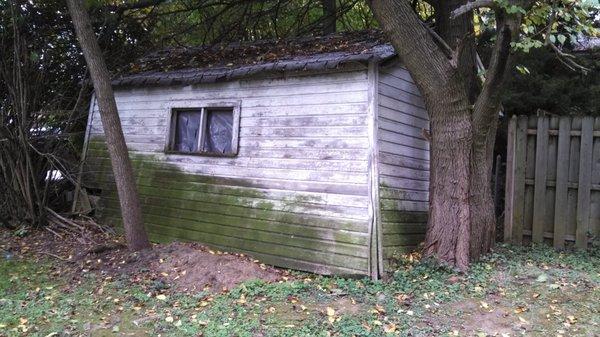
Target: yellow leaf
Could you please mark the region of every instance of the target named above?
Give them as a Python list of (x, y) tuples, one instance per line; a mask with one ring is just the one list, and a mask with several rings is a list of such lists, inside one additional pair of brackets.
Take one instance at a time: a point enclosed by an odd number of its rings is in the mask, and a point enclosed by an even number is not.
[(172, 323), (174, 320), (175, 319), (171, 316), (169, 316), (165, 318), (165, 321), (169, 323)]
[(517, 314), (523, 313), (523, 312), (527, 311), (527, 308), (520, 306), (518, 307), (513, 311)]
[(333, 308), (329, 307), (326, 308), (327, 314), (327, 316), (331, 317), (335, 316), (335, 310)]
[(166, 295), (162, 294), (158, 294), (160, 295), (156, 295), (156, 298), (159, 300), (166, 300)]
[(389, 323), (384, 326), (384, 331), (387, 333), (392, 333), (396, 331), (396, 325), (393, 323)]
[(373, 323), (373, 325), (381, 326), (382, 325), (381, 321), (377, 320), (374, 320)]

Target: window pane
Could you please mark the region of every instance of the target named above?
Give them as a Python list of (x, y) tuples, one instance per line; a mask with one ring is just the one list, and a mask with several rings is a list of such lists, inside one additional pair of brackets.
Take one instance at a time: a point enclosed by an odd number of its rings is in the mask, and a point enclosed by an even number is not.
[(204, 139), (204, 151), (216, 153), (232, 153), (232, 140), (233, 118), (233, 113), (232, 109), (214, 109), (212, 110), (207, 110), (206, 125), (206, 133)]
[(177, 113), (175, 141), (173, 150), (181, 152), (198, 152), (198, 141), (201, 115), (201, 111), (179, 111)]

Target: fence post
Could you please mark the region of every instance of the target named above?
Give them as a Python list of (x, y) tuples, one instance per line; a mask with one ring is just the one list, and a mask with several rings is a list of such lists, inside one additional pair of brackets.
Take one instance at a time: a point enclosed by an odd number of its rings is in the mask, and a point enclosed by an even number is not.
[(509, 121), (508, 125), (507, 140), (506, 174), (505, 187), (505, 205), (504, 228), (504, 242), (508, 242), (512, 241), (513, 235), (512, 236), (513, 224), (513, 210), (514, 202), (513, 198), (514, 194), (514, 156), (516, 137), (516, 131), (517, 117), (513, 116)]
[(559, 121), (559, 128), (557, 152), (557, 165), (556, 182), (555, 197), (553, 245), (556, 249), (560, 249), (564, 248), (567, 225), (568, 208), (566, 207), (568, 200), (568, 179), (570, 155), (571, 131), (571, 117), (561, 117)]
[(543, 243), (544, 227), (545, 199), (547, 186), (548, 142), (549, 135), (548, 131), (549, 127), (549, 119), (545, 116), (539, 116), (537, 122), (537, 128), (535, 156), (534, 198), (533, 207), (532, 241), (536, 243)]
[(577, 207), (576, 247), (585, 249), (588, 245), (588, 236), (590, 217), (591, 185), (591, 179), (593, 148), (593, 138), (594, 118), (589, 116), (582, 119), (581, 133), (580, 154)]

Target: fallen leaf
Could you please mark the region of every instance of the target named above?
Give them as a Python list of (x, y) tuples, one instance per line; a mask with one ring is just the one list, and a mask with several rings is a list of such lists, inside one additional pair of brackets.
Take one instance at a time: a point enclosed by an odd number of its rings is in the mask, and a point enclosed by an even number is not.
[(388, 333), (392, 333), (396, 331), (396, 325), (394, 323), (391, 323), (384, 325), (384, 332)]
[(333, 308), (329, 307), (326, 308), (327, 316), (335, 316), (335, 310)]
[(162, 294), (158, 294), (160, 295), (156, 295), (156, 298), (159, 300), (164, 300), (162, 301), (166, 300), (166, 295)]
[(166, 322), (171, 323), (175, 320), (174, 319), (172, 316), (167, 316), (165, 319)]

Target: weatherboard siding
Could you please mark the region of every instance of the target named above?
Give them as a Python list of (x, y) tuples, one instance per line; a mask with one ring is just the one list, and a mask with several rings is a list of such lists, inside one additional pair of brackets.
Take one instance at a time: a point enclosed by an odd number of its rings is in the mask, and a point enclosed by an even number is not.
[[(305, 76), (287, 75), (273, 78), (245, 79), (228, 82), (179, 87), (117, 88), (115, 94), (126, 140), (133, 163), (142, 203), (145, 223), (152, 238), (156, 240), (194, 240), (225, 249), (246, 252), (268, 263), (326, 274), (368, 274), (369, 242), (369, 218), (368, 167), (369, 147), (367, 122), (368, 90), (366, 69)], [(199, 106), (221, 102), (240, 102), (239, 154), (235, 157), (207, 157), (164, 153), (169, 123), (169, 108)], [(89, 132), (86, 177), (88, 184), (102, 188), (103, 205), (102, 216), (108, 222), (119, 223), (119, 208), (97, 107), (94, 107)]]
[(383, 233), (383, 258), (390, 258), (397, 252), (404, 252), (412, 249), (423, 240), (427, 221), (429, 176), (429, 144), (424, 135), (424, 130), (428, 129), (428, 116), (418, 90), (408, 71), (397, 63), (380, 67), (378, 79), (378, 128), (377, 132), (379, 161), (379, 198), (380, 220)]

